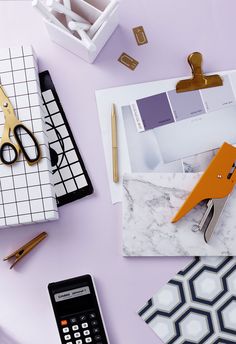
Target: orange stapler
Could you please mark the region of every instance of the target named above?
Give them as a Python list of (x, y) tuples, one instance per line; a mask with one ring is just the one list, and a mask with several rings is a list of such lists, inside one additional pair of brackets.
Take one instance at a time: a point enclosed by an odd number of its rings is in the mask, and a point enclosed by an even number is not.
[(203, 232), (206, 243), (210, 240), (216, 226), (229, 196), (233, 189), (236, 182), (236, 148), (225, 142), (221, 147), (192, 191), (187, 198), (185, 202), (172, 220), (172, 224), (178, 221), (200, 202), (206, 200), (207, 202), (207, 208), (201, 221), (197, 226), (197, 229)]

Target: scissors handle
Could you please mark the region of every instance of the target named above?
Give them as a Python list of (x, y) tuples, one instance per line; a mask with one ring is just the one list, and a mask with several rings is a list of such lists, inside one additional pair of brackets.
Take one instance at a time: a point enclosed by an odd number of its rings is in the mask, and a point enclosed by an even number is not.
[[(1, 146), (0, 153), (0, 158), (3, 164), (7, 165), (11, 165), (16, 162), (17, 158), (18, 158), (19, 150), (17, 150), (16, 146), (10, 142), (6, 141), (8, 142), (4, 142)], [(6, 154), (7, 150), (9, 153), (9, 159), (6, 159), (5, 157), (7, 153)], [(12, 156), (13, 153), (13, 158)]]
[[(13, 131), (15, 139), (27, 161), (29, 165), (32, 165), (38, 162), (41, 156), (41, 153), (39, 144), (36, 138), (32, 132), (25, 126), (21, 123), (19, 123), (14, 126)], [(22, 141), (20, 131), (21, 133), (21, 130), (25, 131), (29, 137), (30, 137), (33, 142), (34, 147), (32, 148), (35, 148), (35, 153), (34, 157), (30, 157), (28, 153), (27, 154), (27, 150)]]

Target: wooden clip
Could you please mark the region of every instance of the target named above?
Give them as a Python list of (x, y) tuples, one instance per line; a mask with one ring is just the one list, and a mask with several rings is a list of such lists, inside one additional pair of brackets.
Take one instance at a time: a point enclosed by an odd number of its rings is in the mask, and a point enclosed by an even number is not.
[(213, 75), (207, 76), (203, 74), (202, 69), (202, 54), (198, 52), (194, 52), (188, 56), (188, 62), (192, 70), (193, 78), (179, 81), (176, 86), (176, 91), (177, 93), (182, 92), (184, 92), (196, 90), (213, 87), (222, 86), (223, 82), (222, 78), (218, 75)]
[(14, 252), (8, 256), (3, 259), (5, 261), (10, 259), (15, 258), (14, 262), (13, 263), (10, 267), (11, 270), (25, 255), (26, 255), (37, 245), (44, 239), (47, 237), (47, 233), (45, 232), (43, 232)]

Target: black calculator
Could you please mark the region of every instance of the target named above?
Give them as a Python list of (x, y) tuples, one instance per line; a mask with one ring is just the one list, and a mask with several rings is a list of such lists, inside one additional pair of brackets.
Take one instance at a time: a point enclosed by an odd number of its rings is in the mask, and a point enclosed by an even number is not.
[(62, 344), (85, 344), (89, 343), (96, 344), (109, 344), (108, 338), (102, 315), (94, 281), (91, 275), (88, 274), (83, 276), (49, 284), (48, 288), (55, 316), (61, 339)]

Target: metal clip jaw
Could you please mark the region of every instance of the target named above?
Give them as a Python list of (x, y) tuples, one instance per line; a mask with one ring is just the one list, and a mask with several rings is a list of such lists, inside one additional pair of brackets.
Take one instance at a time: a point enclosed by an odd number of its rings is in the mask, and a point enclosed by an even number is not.
[(201, 64), (202, 66), (202, 54), (198, 52), (194, 52), (188, 56), (188, 62), (192, 70), (193, 77), (192, 79), (182, 80), (177, 83), (176, 88), (176, 92), (184, 92), (196, 90), (213, 87), (222, 86), (223, 82), (220, 76), (218, 75), (213, 75), (207, 76), (203, 74)]
[(47, 237), (47, 233), (45, 232), (43, 232), (27, 243), (11, 254), (3, 259), (5, 261), (10, 259), (15, 258), (14, 262), (13, 263), (10, 267), (11, 270), (24, 256), (25, 256), (36, 246), (44, 239)]
[(231, 145), (224, 143), (219, 150), (217, 154), (213, 159), (205, 172), (187, 198), (185, 202), (172, 220), (172, 224), (178, 221), (190, 211), (199, 203), (205, 200), (208, 200), (207, 209), (199, 225), (197, 226), (199, 230), (204, 232), (205, 241), (208, 242), (217, 224), (229, 196), (233, 189), (236, 182), (236, 170), (235, 166), (236, 156), (236, 148)]

